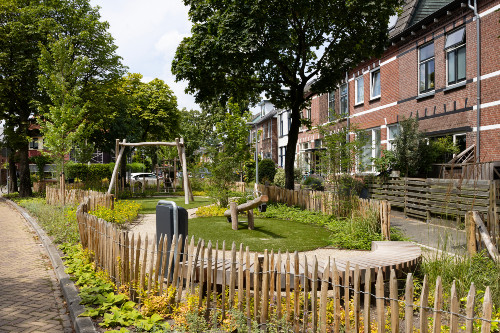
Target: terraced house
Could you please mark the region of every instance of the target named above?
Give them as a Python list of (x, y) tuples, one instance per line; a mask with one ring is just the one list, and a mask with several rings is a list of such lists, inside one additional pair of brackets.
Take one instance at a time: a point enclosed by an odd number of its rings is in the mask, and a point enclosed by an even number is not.
[(339, 121), (342, 125), (348, 121), (364, 131), (370, 139), (365, 148), (363, 168), (357, 172), (375, 172), (370, 158), (380, 156), (383, 149), (392, 149), (391, 142), (399, 131), (398, 122), (404, 117), (418, 117), (421, 129), (430, 138), (450, 135), (463, 153), (458, 155), (454, 162), (482, 162), (483, 172), (481, 179), (500, 178), (500, 41), (500, 0), (455, 1), (445, 0), (406, 0), (402, 11), (390, 28), (390, 44), (380, 58), (367, 60), (347, 73), (345, 81), (334, 92), (313, 97), (310, 108), (304, 110), (303, 116), (312, 119), (313, 130), (303, 128), (299, 134), (296, 163), (306, 172), (314, 168), (315, 162), (314, 151), (321, 148), (322, 140), (314, 126), (338, 120), (334, 113), (347, 115)]

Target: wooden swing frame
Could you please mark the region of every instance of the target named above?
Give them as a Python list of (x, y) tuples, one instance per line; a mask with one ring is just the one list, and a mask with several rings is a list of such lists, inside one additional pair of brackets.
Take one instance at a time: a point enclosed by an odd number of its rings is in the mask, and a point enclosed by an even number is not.
[[(116, 141), (116, 151), (120, 150), (119, 151), (116, 160), (112, 176), (107, 193), (111, 194), (112, 189), (115, 184), (117, 185), (116, 180), (118, 172), (118, 168), (124, 152), (125, 147), (155, 146), (170, 146), (177, 147), (177, 149), (182, 168), (183, 176), (183, 184), (185, 195), (185, 205), (189, 204), (189, 200), (194, 201), (189, 184), (188, 176), (187, 171), (187, 164), (186, 159), (184, 139), (182, 138), (176, 138), (174, 142), (147, 142), (131, 143), (127, 143), (125, 138), (121, 143), (118, 138)], [(115, 188), (115, 194), (117, 194), (117, 188)]]

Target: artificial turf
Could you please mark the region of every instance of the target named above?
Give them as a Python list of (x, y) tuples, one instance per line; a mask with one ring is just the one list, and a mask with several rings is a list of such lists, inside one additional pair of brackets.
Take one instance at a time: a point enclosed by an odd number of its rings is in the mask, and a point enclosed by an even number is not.
[[(257, 251), (262, 253), (265, 249), (284, 252), (288, 250), (289, 252), (311, 250), (329, 245), (329, 240), (330, 232), (326, 229), (322, 227), (293, 221), (288, 221), (276, 219), (266, 219), (256, 218), (254, 222), (255, 230), (248, 230), (246, 222), (240, 222), (237, 231), (232, 230), (231, 225), (225, 217), (203, 217), (188, 220), (188, 234), (205, 240), (205, 246), (210, 240), (215, 247), (215, 241), (219, 242), (220, 249), (223, 241), (226, 240), (226, 249), (231, 249), (232, 242), (236, 243), (237, 249), (239, 249), (239, 244), (242, 243), (244, 250), (247, 245), (250, 251)], [(239, 220), (245, 220), (247, 218), (242, 215)]]

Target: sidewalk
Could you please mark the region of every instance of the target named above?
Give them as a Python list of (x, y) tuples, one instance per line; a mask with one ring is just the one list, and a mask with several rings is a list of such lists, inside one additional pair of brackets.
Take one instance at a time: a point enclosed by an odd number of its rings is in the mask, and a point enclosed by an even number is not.
[(44, 248), (36, 235), (28, 226), (25, 219), (4, 202), (0, 202), (0, 332), (74, 332), (69, 318), (62, 294), (49, 259)]
[(452, 226), (442, 226), (437, 224), (429, 223), (419, 220), (411, 218), (406, 218), (402, 212), (392, 210), (391, 215), (391, 226), (396, 228), (412, 241), (416, 242), (416, 243), (447, 252), (460, 255), (464, 255), (467, 253), (466, 242), (465, 230), (459, 230)]

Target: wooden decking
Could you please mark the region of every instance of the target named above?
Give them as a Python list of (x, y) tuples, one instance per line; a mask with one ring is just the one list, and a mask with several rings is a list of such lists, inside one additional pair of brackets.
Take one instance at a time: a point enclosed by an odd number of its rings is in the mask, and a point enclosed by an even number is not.
[[(350, 258), (331, 258), (330, 261), (335, 263), (339, 272), (341, 283), (344, 283), (344, 278), (347, 266), (349, 265), (349, 275), (352, 281), (356, 264), (360, 270), (361, 285), (364, 283), (366, 270), (370, 270), (373, 278), (380, 267), (384, 275), (384, 279), (388, 280), (391, 269), (395, 269), (396, 273), (400, 276), (402, 273), (410, 271), (420, 260), (421, 256), (421, 251), (420, 247), (410, 242), (378, 241), (372, 243), (372, 250), (364, 255)], [(290, 276), (290, 281), (294, 280), (296, 270), (294, 262), (298, 262), (298, 273), (301, 285), (303, 285), (304, 277), (312, 280), (313, 264), (313, 258), (307, 257), (307, 274), (306, 274), (305, 260), (304, 256), (291, 254), (290, 257), (289, 269), (287, 269), (287, 256), (282, 254), (280, 266), (277, 265), (278, 259), (276, 253), (273, 257), (269, 257), (269, 261), (270, 269), (263, 271), (280, 275), (283, 288), (285, 287), (287, 271)], [(236, 286), (238, 286), (240, 267), (242, 267), (242, 274), (246, 276), (247, 266), (245, 253), (243, 253), (243, 262), (237, 256), (232, 268), (232, 259), (221, 260), (221, 255), (219, 252), (217, 260), (216, 269), (217, 269), (215, 282), (219, 285), (229, 285), (231, 277), (232, 269)], [(205, 258), (203, 266), (204, 278), (205, 282), (209, 264), (211, 267), (211, 272), (215, 278), (214, 269), (215, 255), (210, 261)], [(249, 259), (250, 285), (253, 285), (255, 266), (255, 256), (252, 252)], [(329, 263), (326, 261), (318, 261), (318, 279), (322, 279), (325, 268)], [(200, 265), (198, 260), (195, 270), (196, 278), (194, 279), (198, 280), (200, 276)], [(262, 265), (264, 260), (264, 256), (260, 254), (259, 259), (260, 266), (258, 272), (263, 273)], [(226, 277), (225, 281), (223, 281), (223, 275), (225, 271)]]

